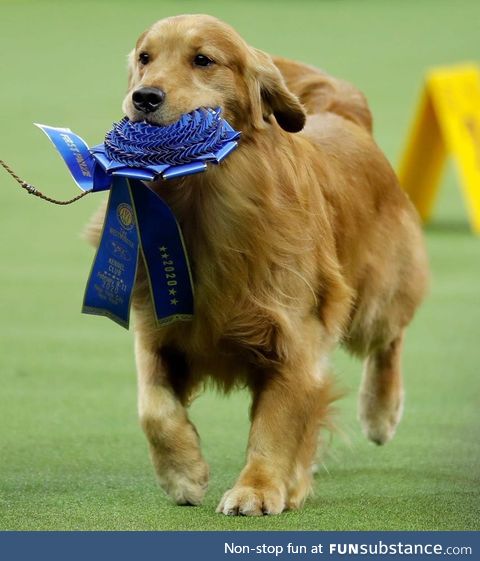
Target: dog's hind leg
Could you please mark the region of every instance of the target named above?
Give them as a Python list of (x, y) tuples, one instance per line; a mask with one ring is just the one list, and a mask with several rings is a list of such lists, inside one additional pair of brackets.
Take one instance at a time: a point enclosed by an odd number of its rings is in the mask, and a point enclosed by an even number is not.
[(189, 421), (185, 407), (186, 396), (185, 388), (178, 382), (188, 376), (186, 360), (182, 354), (172, 349), (164, 349), (160, 351), (143, 340), (141, 334), (137, 334), (136, 343), (136, 356), (138, 379), (138, 405), (140, 422), (148, 440), (151, 456), (160, 484), (177, 504), (199, 505), (205, 494), (208, 482), (209, 469), (201, 454), (198, 434), (193, 424)]
[(372, 351), (365, 360), (363, 375), (359, 394), (358, 413), (363, 430), (367, 438), (379, 445), (387, 442), (394, 436), (396, 428), (402, 416), (404, 395), (401, 368), (401, 356), (403, 333), (382, 348)]

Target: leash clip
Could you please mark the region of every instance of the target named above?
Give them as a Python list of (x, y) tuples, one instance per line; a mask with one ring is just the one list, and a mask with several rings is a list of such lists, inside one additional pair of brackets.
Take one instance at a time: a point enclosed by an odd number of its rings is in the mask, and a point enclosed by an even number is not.
[(25, 182), (23, 182), (22, 185), (28, 192), (29, 194), (36, 195), (38, 194), (38, 190), (32, 185)]

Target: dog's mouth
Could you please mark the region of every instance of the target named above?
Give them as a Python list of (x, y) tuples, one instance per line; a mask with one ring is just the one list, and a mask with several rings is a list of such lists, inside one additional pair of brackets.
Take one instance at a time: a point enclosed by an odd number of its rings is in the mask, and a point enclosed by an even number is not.
[(127, 112), (126, 117), (133, 123), (145, 123), (151, 126), (164, 127), (171, 125), (180, 119), (181, 116), (179, 116), (168, 118), (163, 118), (158, 117), (153, 114), (146, 114), (141, 112), (137, 112), (131, 113)]
[(176, 122), (181, 117), (181, 113), (170, 111), (169, 112), (165, 106), (163, 106), (155, 110), (141, 110), (128, 102), (123, 104), (124, 116), (134, 123), (141, 122), (149, 123), (149, 125), (162, 127), (170, 125)]
[(142, 114), (138, 118), (130, 119), (134, 122), (142, 122), (146, 123), (151, 126), (162, 127), (167, 127), (176, 123), (181, 119), (182, 115), (172, 116), (171, 118), (167, 118), (163, 117), (161, 118), (151, 114)]
[(159, 115), (156, 113), (148, 113), (136, 112), (132, 115), (126, 114), (126, 118), (133, 123), (143, 123), (150, 126), (163, 128), (179, 126), (180, 127), (186, 124), (187, 122), (200, 127), (205, 124), (208, 116), (219, 116), (222, 111), (219, 107), (214, 108), (212, 107), (201, 106), (187, 113), (171, 115)]

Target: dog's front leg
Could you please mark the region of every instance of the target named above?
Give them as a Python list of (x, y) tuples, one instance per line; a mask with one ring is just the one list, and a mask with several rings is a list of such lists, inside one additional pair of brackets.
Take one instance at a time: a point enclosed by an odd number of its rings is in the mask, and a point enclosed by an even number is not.
[(317, 443), (318, 431), (325, 418), (331, 398), (329, 390), (330, 386), (328, 378), (320, 371), (319, 363), (312, 365), (303, 360), (299, 363), (284, 365), (263, 373), (263, 383), (254, 390), (254, 400), (252, 406), (252, 424), (248, 442), (247, 462), (234, 487), (225, 493), (216, 511), (229, 515), (250, 515), (277, 514), (287, 509), (296, 508), (302, 505), (311, 488), (312, 468)]
[(138, 405), (140, 421), (148, 440), (152, 459), (160, 484), (177, 504), (199, 505), (205, 494), (208, 482), (209, 469), (201, 454), (197, 431), (189, 420), (178, 388), (174, 387), (171, 381), (175, 375), (180, 376), (186, 374), (181, 372), (168, 372), (174, 365), (138, 335), (136, 339), (136, 356), (138, 379)]

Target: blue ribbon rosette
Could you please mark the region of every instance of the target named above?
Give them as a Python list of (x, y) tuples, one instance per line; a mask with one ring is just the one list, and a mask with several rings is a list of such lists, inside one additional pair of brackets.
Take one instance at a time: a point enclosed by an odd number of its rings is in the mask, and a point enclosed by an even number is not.
[(85, 141), (69, 129), (37, 124), (49, 137), (65, 161), (74, 180), (83, 191), (110, 191), (103, 231), (86, 288), (82, 311), (86, 313), (106, 316), (128, 329), (131, 298), (140, 254), (145, 263), (157, 324), (161, 325), (177, 320), (190, 320), (193, 315), (193, 286), (189, 264), (180, 228), (172, 211), (159, 195), (143, 182), (161, 178), (166, 180), (206, 171), (208, 163), (218, 164), (236, 148), (239, 134), (221, 116), (221, 109), (201, 108), (183, 116), (176, 122), (167, 126), (157, 126), (142, 122), (133, 122), (125, 117), (107, 133), (103, 144), (89, 148)]

